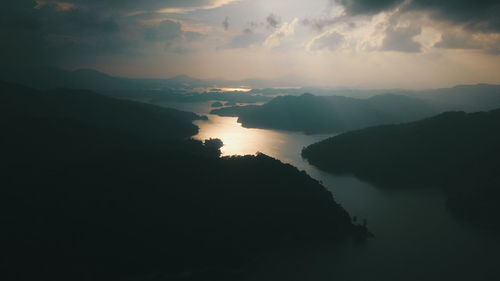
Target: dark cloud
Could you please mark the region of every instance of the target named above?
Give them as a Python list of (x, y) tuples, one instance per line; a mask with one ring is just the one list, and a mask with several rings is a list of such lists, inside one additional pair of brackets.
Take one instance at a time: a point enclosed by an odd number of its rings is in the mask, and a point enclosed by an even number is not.
[(182, 35), (181, 25), (180, 23), (168, 20), (166, 20), (161, 22), (158, 26), (154, 27), (147, 28), (144, 33), (144, 38), (149, 41), (159, 41), (168, 43), (178, 38)]
[[(197, 40), (203, 35), (191, 33), (183, 33), (178, 23), (169, 21), (163, 22), (158, 27), (145, 27), (137, 22), (142, 18), (136, 15), (148, 16), (155, 13), (147, 11), (154, 11), (167, 8), (186, 8), (201, 7), (213, 4), (215, 0), (146, 0), (142, 1), (130, 0), (66, 0), (62, 1), (48, 0), (16, 0), (2, 6), (0, 10), (0, 37), (2, 41), (0, 45), (0, 60), (4, 64), (50, 64), (57, 65), (71, 61), (82, 61), (97, 56), (122, 54), (133, 55), (140, 53), (143, 46), (146, 42), (160, 41), (168, 43), (180, 37), (189, 41)], [(140, 40), (141, 34), (144, 41)]]
[(410, 27), (403, 27), (397, 28), (389, 27), (386, 31), (386, 35), (383, 41), (382, 50), (388, 51), (411, 52), (421, 52), (421, 46), (419, 42), (414, 41), (414, 37), (421, 33), (421, 27), (408, 26)]
[(147, 12), (170, 8), (184, 9), (189, 8), (206, 7), (214, 4), (215, 0), (139, 0), (66, 0), (62, 1), (56, 0), (37, 0), (42, 5), (60, 2), (71, 4), (81, 8), (87, 9), (98, 10), (105, 13), (128, 13), (142, 11)]
[(398, 6), (402, 7), (402, 11), (424, 11), (429, 12), (434, 19), (448, 21), (458, 25), (461, 25), (470, 30), (484, 32), (500, 32), (500, 0), (442, 0), (438, 1), (434, 0), (411, 0), (407, 1), (399, 0), (331, 0), (343, 5), (349, 15), (373, 14), (392, 9)]
[(118, 23), (114, 17), (88, 9), (73, 9), (62, 12), (57, 5), (49, 3), (38, 7), (36, 1), (18, 0), (3, 6), (0, 12), (0, 36), (2, 40), (0, 47), (0, 58), (4, 64), (42, 64), (55, 63), (76, 56), (93, 55), (112, 52), (119, 52), (124, 46), (123, 41), (119, 36), (120, 28)]
[(447, 20), (461, 25), (470, 30), (485, 32), (500, 32), (500, 0), (478, 0), (474, 1), (470, 0), (439, 1), (421, 0), (413, 0), (408, 8), (430, 11), (434, 18)]
[(277, 28), (279, 27), (281, 23), (281, 18), (276, 15), (271, 13), (266, 19), (267, 24), (269, 28)]
[(192, 42), (201, 40), (206, 36), (200, 33), (189, 31), (183, 31), (180, 23), (170, 20), (166, 20), (161, 22), (158, 26), (149, 27), (144, 30), (144, 39), (150, 42), (156, 43), (160, 43), (164, 44), (165, 49), (177, 53), (187, 53), (193, 50), (185, 43)]
[(88, 10), (79, 9), (60, 12), (56, 6), (46, 6), (38, 10), (38, 18), (40, 26), (48, 33), (67, 34), (88, 34), (96, 32), (109, 33), (117, 32), (120, 28), (116, 18), (113, 17), (106, 14), (98, 13)]
[(339, 3), (345, 7), (346, 11), (350, 14), (375, 14), (387, 10), (391, 9), (404, 2), (404, 0), (331, 0), (338, 3)]
[(229, 17), (225, 17), (224, 21), (222, 23), (223, 28), (225, 31), (229, 30), (230, 26), (230, 21)]

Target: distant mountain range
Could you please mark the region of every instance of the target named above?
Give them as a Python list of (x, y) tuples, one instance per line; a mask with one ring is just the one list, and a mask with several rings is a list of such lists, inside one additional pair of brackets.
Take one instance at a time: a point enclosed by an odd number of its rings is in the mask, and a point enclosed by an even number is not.
[(39, 67), (27, 69), (0, 69), (0, 80), (24, 85), (43, 90), (57, 88), (86, 89), (104, 92), (113, 91), (162, 90), (174, 90), (180, 92), (191, 92), (195, 89), (201, 89), (245, 87), (251, 88), (250, 94), (271, 96), (290, 95), (298, 95), (309, 93), (320, 96), (342, 96), (358, 98), (369, 98), (377, 95), (388, 94), (398, 94), (426, 100), (440, 110), (462, 110), (469, 111), (488, 110), (500, 106), (500, 85), (481, 84), (473, 85), (460, 85), (450, 88), (415, 91), (400, 89), (380, 89), (368, 90), (364, 89), (332, 88), (304, 86), (299, 77), (284, 77), (280, 79), (269, 80), (263, 79), (249, 79), (233, 81), (221, 79), (199, 79), (184, 75), (180, 75), (165, 79), (145, 78), (130, 78), (113, 76), (91, 69), (82, 69), (70, 71), (54, 67)]
[(477, 84), (475, 85), (459, 85), (449, 88), (432, 89), (415, 91), (400, 89), (388, 89), (368, 90), (337, 88), (321, 88), (309, 87), (289, 89), (276, 89), (272, 88), (262, 89), (253, 89), (251, 93), (263, 95), (277, 96), (280, 95), (300, 95), (304, 93), (309, 93), (320, 96), (343, 96), (355, 98), (369, 98), (379, 95), (388, 94), (403, 95), (415, 98), (420, 99), (433, 106), (437, 111), (442, 112), (452, 110), (462, 110), (468, 112), (481, 111), (494, 109), (500, 107), (500, 85), (484, 84)]
[[(215, 100), (242, 103), (267, 102), (273, 98), (286, 95), (299, 96), (307, 92), (317, 96), (333, 96), (324, 104), (320, 101), (315, 107), (311, 98), (299, 98), (304, 104), (294, 103), (295, 99), (279, 99), (259, 108), (225, 108), (215, 111), (216, 114), (238, 116), (245, 126), (296, 130), (310, 132), (334, 132), (359, 128), (379, 124), (410, 121), (451, 110), (460, 110), (468, 112), (491, 110), (500, 107), (500, 85), (479, 84), (475, 85), (461, 85), (449, 88), (414, 91), (397, 89), (377, 90), (362, 90), (339, 88), (294, 87), (271, 88), (278, 85), (287, 85), (298, 86), (300, 79), (296, 77), (287, 77), (276, 80), (249, 79), (238, 81), (229, 81), (221, 79), (203, 80), (181, 75), (166, 79), (149, 79), (116, 77), (91, 69), (84, 69), (69, 71), (53, 67), (40, 67), (28, 69), (8, 69), (0, 70), (0, 80), (23, 84), (41, 90), (58, 88), (87, 89), (120, 98), (156, 102), (167, 101), (194, 102)], [(227, 87), (239, 87), (244, 85), (253, 88), (250, 92), (234, 92), (222, 93), (210, 91)], [(353, 108), (352, 98), (356, 98), (357, 103), (360, 107)], [(385, 108), (376, 108), (378, 104), (384, 104)], [(201, 95), (195, 91), (207, 91)], [(337, 96), (347, 97), (352, 99), (342, 99)], [(327, 110), (326, 105), (333, 105), (335, 109), (330, 106)], [(300, 112), (308, 109), (309, 113)], [(407, 116), (399, 119), (398, 115)], [(408, 108), (410, 101), (413, 107)], [(311, 119), (312, 114), (317, 117)], [(361, 121), (364, 115), (365, 121)], [(271, 117), (270, 121), (265, 119)]]
[(412, 91), (402, 91), (401, 94), (421, 99), (432, 105), (439, 111), (452, 111), (457, 110), (469, 112), (484, 111), (500, 108), (500, 85), (482, 84), (478, 84), (474, 85), (459, 85), (454, 87), (410, 92)]
[(138, 90), (147, 90), (158, 89), (188, 91), (199, 88), (205, 89), (231, 87), (241, 87), (260, 88), (273, 87), (275, 83), (290, 86), (299, 86), (297, 82), (289, 81), (276, 81), (260, 79), (251, 79), (232, 81), (221, 79), (212, 79), (204, 80), (195, 78), (185, 75), (180, 75), (165, 79), (143, 78), (129, 78), (112, 76), (92, 69), (81, 69), (73, 71), (64, 70), (60, 68), (52, 67), (39, 67), (28, 69), (8, 69), (0, 70), (0, 80), (21, 84), (43, 90), (55, 88), (88, 89), (99, 91)]

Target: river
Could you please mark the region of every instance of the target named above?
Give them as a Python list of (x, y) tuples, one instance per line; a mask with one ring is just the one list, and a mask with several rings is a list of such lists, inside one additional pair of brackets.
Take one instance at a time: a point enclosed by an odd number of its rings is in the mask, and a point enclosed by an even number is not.
[(438, 190), (430, 188), (414, 189), (389, 189), (379, 188), (348, 175), (334, 175), (323, 172), (310, 165), (299, 155), (303, 147), (328, 137), (328, 135), (305, 135), (300, 133), (272, 130), (243, 128), (234, 117), (221, 117), (207, 114), (209, 110), (208, 102), (197, 104), (168, 104), (171, 106), (207, 115), (210, 120), (194, 122), (200, 129), (197, 139), (220, 138), (224, 144), (222, 151), (223, 155), (232, 155), (253, 154), (261, 152), (295, 166), (321, 182), (333, 194), (335, 199), (352, 215), (368, 220), (368, 227), (375, 237), (360, 245), (347, 245), (341, 248), (329, 249), (315, 255), (304, 257), (292, 257), (288, 260), (276, 261), (271, 268), (259, 270), (248, 280), (297, 280), (312, 281), (335, 280), (467, 280), (500, 280), (500, 236), (477, 228), (454, 218), (445, 208), (445, 195)]

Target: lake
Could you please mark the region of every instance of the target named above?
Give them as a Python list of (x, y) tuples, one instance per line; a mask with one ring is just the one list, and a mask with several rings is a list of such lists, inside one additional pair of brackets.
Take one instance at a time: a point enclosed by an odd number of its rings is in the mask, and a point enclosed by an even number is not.
[(437, 189), (389, 189), (379, 188), (348, 175), (334, 175), (323, 172), (310, 165), (300, 157), (300, 152), (303, 147), (328, 137), (328, 135), (306, 135), (294, 132), (244, 128), (237, 122), (237, 118), (209, 115), (209, 103), (196, 104), (162, 104), (207, 115), (210, 120), (194, 122), (200, 129), (197, 139), (220, 138), (224, 144), (222, 151), (223, 155), (264, 153), (307, 172), (311, 176), (320, 181), (333, 194), (335, 199), (352, 215), (368, 221), (368, 227), (376, 236), (363, 244), (355, 244), (332, 248), (313, 255), (299, 256), (291, 256), (287, 259), (276, 260), (271, 267), (256, 269), (254, 275), (248, 280), (302, 280), (307, 281), (342, 280), (500, 280), (500, 236), (474, 227), (452, 217), (445, 207), (445, 196)]

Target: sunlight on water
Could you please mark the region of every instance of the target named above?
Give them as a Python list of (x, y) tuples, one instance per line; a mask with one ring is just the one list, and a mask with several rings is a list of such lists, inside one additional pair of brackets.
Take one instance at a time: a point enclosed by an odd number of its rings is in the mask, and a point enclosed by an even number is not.
[(219, 93), (226, 92), (249, 92), (253, 89), (245, 87), (231, 87), (227, 88), (226, 87), (222, 88), (197, 88), (193, 89), (193, 91), (198, 92), (215, 92)]
[(209, 121), (196, 121), (195, 123), (200, 129), (199, 133), (193, 138), (201, 140), (212, 138), (218, 138), (222, 140), (224, 144), (221, 150), (224, 156), (253, 154), (260, 152), (279, 159), (284, 162), (290, 163), (295, 162), (302, 162), (300, 155), (302, 147), (313, 143), (328, 137), (327, 135), (315, 135), (311, 136), (300, 133), (260, 129), (251, 129), (242, 127), (237, 121), (237, 117), (222, 117), (215, 115), (208, 115)]
[(197, 139), (203, 140), (211, 138), (218, 138), (222, 140), (224, 144), (222, 151), (223, 155), (239, 155), (254, 154), (257, 152), (265, 152), (263, 150), (269, 150), (284, 142), (283, 135), (275, 131), (256, 129), (250, 129), (244, 128), (238, 123), (236, 117), (221, 117), (214, 115), (209, 115), (209, 121), (198, 121), (194, 123), (200, 127), (200, 133), (194, 137)]
[(247, 88), (220, 88), (221, 92), (231, 92), (235, 91), (240, 92), (248, 92), (252, 90), (253, 89)]

